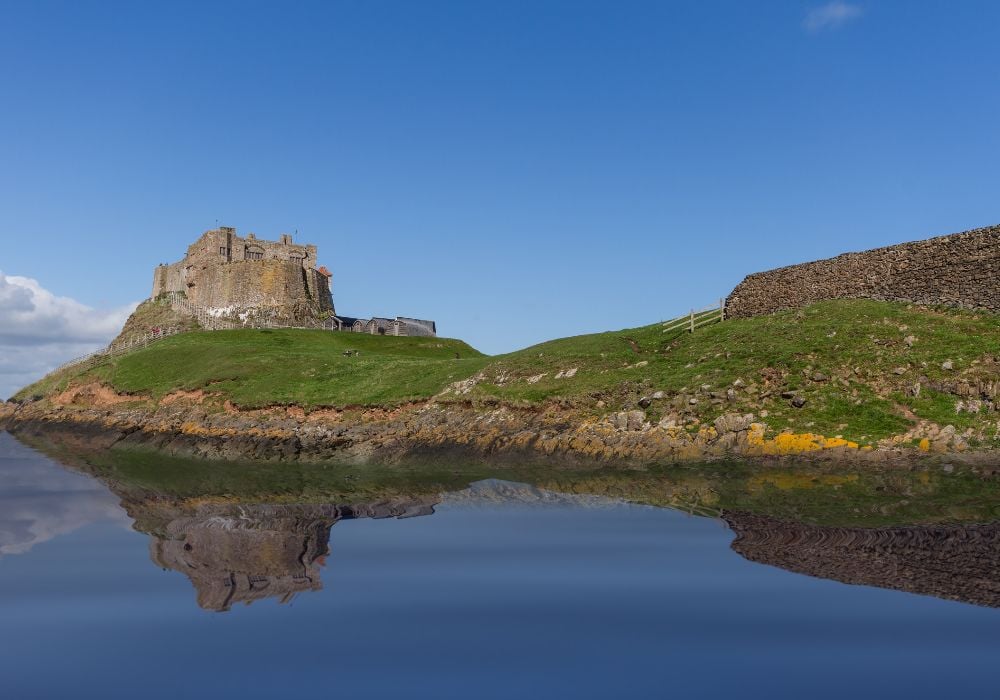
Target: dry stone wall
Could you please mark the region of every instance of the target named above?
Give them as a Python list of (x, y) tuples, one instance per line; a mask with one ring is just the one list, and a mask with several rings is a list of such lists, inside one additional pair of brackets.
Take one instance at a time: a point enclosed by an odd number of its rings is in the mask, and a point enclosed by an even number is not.
[(925, 240), (859, 252), (749, 275), (733, 291), (726, 300), (726, 315), (730, 318), (744, 318), (802, 307), (818, 301), (846, 298), (865, 298), (986, 310), (1000, 314), (1000, 225)]

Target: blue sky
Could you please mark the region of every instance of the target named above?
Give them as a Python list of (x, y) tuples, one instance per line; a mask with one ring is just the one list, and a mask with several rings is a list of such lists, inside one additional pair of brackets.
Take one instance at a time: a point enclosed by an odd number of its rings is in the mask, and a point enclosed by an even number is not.
[[(117, 319), (123, 306), (148, 296), (154, 264), (181, 258), (187, 244), (217, 222), (270, 238), (287, 231), (319, 246), (321, 261), (333, 271), (337, 310), (347, 315), (396, 314), (435, 318), (441, 330), (494, 354), (558, 336), (646, 324), (722, 297), (749, 272), (845, 252), (998, 223), (1000, 56), (995, 50), (1000, 4), (989, 2), (546, 2), (542, 0), (491, 2), (0, 2), (0, 272), (0, 324), (3, 320), (4, 279), (33, 278), (41, 289)], [(23, 333), (8, 346), (31, 344)]]

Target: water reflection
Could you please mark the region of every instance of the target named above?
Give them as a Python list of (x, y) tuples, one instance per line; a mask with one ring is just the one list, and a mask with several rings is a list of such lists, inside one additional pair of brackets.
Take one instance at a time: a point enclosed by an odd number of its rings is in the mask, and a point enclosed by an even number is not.
[(78, 471), (70, 471), (0, 432), (0, 555), (24, 553), (39, 543), (91, 523), (107, 521), (126, 523), (150, 537), (149, 555), (157, 567), (182, 573), (194, 585), (198, 607), (217, 612), (269, 598), (286, 604), (298, 594), (322, 590), (322, 572), (330, 551), (331, 528), (341, 520), (428, 517), (441, 504), (476, 506), (527, 504), (581, 508), (615, 507), (627, 502), (679, 508), (691, 514), (722, 519), (735, 535), (730, 547), (747, 560), (818, 578), (925, 595), (989, 607), (1000, 607), (1000, 524), (932, 522), (947, 513), (951, 519), (994, 520), (1000, 488), (993, 472), (893, 471), (850, 474), (806, 466), (778, 471), (732, 465), (644, 472), (537, 470), (508, 473), (534, 483), (482, 477), (480, 466), (442, 469), (325, 469), (317, 466), (204, 464), (165, 460), (155, 455), (116, 454), (106, 451), (89, 454), (79, 442), (36, 444)]
[(118, 504), (118, 499), (100, 483), (84, 475), (56, 468), (49, 459), (14, 440), (9, 434), (0, 432), (0, 557), (28, 552), (34, 547), (59, 535), (71, 532), (88, 524), (104, 521), (128, 522), (128, 518)]
[[(259, 599), (276, 598), (282, 603), (290, 602), (297, 593), (322, 589), (321, 572), (328, 554), (331, 527), (340, 520), (359, 518), (413, 517), (432, 513), (434, 501), (417, 499), (369, 504), (337, 506), (333, 505), (298, 506), (284, 505), (205, 506), (188, 515), (180, 515), (166, 524), (162, 535), (151, 534), (150, 557), (161, 568), (176, 570), (188, 577), (196, 589), (198, 606), (206, 610), (227, 611), (236, 603), (249, 604)], [(132, 509), (141, 509), (143, 504), (133, 504)]]
[(873, 586), (992, 607), (1000, 607), (1000, 524), (867, 528), (824, 527), (778, 520), (770, 517), (744, 513), (727, 513), (724, 518), (736, 535), (731, 548), (749, 560), (812, 576), (857, 585)]

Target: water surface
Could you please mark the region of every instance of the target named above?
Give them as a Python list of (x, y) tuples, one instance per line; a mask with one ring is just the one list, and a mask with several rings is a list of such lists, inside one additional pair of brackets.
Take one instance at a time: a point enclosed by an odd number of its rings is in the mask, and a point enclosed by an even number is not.
[(733, 549), (734, 532), (724, 520), (587, 493), (568, 495), (506, 480), (482, 480), (443, 492), (399, 493), (365, 499), (297, 502), (286, 492), (271, 500), (177, 498), (125, 480), (92, 477), (0, 434), (0, 696), (12, 698), (281, 698), (311, 696), (475, 698), (546, 697), (993, 697), (1000, 654), (1000, 612), (992, 606), (999, 579), (997, 539), (991, 526), (898, 526), (896, 530), (774, 520), (772, 514), (726, 514), (742, 537)]

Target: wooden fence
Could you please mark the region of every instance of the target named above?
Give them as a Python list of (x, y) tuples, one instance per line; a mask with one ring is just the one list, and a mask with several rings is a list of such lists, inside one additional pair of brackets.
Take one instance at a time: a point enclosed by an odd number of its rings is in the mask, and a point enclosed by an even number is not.
[(681, 331), (692, 332), (699, 327), (723, 321), (725, 317), (725, 299), (720, 299), (718, 304), (700, 309), (692, 309), (688, 314), (663, 323), (662, 332)]
[(184, 327), (177, 326), (159, 329), (140, 335), (131, 337), (125, 341), (117, 343), (69, 361), (58, 367), (53, 371), (60, 371), (67, 368), (80, 365), (82, 369), (87, 369), (98, 364), (103, 361), (129, 353), (147, 347), (154, 342), (185, 331)]

